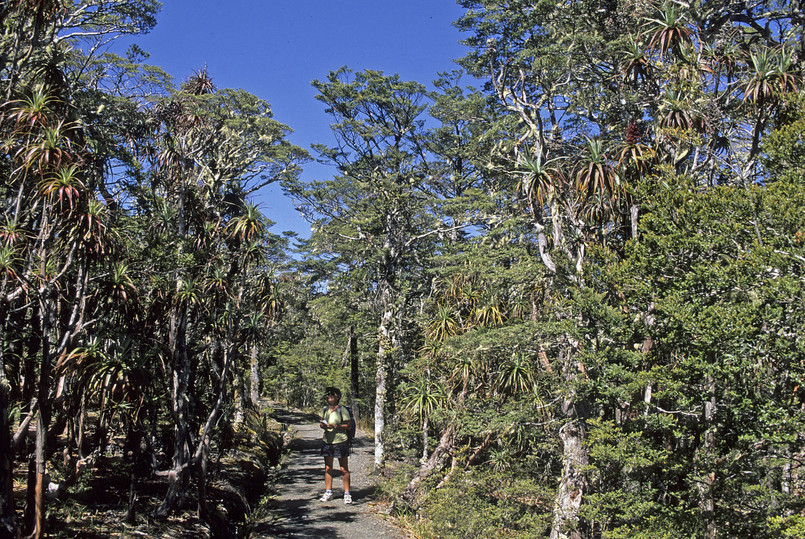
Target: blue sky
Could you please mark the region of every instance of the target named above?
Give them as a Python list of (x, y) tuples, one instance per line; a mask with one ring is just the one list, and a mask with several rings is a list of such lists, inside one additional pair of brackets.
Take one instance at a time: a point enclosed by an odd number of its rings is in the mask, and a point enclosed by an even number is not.
[[(163, 68), (180, 83), (205, 65), (218, 88), (241, 88), (271, 103), (276, 119), (292, 128), (291, 142), (309, 150), (312, 143), (332, 143), (329, 120), (310, 83), (315, 79), (324, 80), (329, 72), (345, 65), (353, 70), (376, 69), (428, 85), (441, 72), (456, 69), (454, 60), (464, 55), (465, 49), (459, 42), (463, 35), (451, 24), (465, 12), (451, 0), (165, 0), (153, 32), (134, 41), (150, 55), (149, 63)], [(277, 223), (271, 230), (276, 233), (292, 229), (304, 237), (309, 236), (309, 227), (276, 185), (271, 185), (256, 199), (265, 214)], [(305, 165), (304, 179), (327, 179), (334, 170), (313, 163)]]

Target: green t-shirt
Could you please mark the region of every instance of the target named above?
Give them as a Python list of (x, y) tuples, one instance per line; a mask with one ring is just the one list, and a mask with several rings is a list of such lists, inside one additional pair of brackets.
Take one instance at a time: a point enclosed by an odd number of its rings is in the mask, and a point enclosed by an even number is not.
[[(335, 411), (331, 411), (328, 405), (321, 413), (321, 419), (331, 425), (335, 424), (340, 425), (349, 423), (350, 419), (350, 412), (343, 406), (339, 405)], [(336, 430), (332, 428), (326, 428), (323, 433), (323, 441), (328, 444), (333, 444), (348, 442), (348, 436), (347, 431), (342, 429)]]

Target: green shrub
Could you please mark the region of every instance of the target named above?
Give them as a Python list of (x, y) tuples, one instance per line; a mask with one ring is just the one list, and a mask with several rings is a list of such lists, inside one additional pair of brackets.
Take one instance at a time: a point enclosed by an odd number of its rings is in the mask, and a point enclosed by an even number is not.
[(454, 474), (445, 485), (432, 491), (423, 502), (420, 511), (420, 532), (423, 537), (456, 538), (524, 538), (543, 537), (549, 534), (552, 517), (552, 491), (541, 485), (533, 478), (516, 472), (499, 473), (491, 470), (474, 470), (470, 472)]

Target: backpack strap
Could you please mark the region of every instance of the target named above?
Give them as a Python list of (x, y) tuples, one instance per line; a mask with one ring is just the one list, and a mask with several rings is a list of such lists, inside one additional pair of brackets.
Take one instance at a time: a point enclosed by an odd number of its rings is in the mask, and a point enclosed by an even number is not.
[[(341, 421), (340, 425), (344, 423), (344, 413), (345, 407), (339, 404), (338, 409), (339, 417)], [(328, 412), (329, 408), (329, 406), (325, 406), (322, 411), (321, 416), (322, 419), (325, 418)], [(348, 420), (352, 419), (351, 418), (351, 415), (347, 412)]]

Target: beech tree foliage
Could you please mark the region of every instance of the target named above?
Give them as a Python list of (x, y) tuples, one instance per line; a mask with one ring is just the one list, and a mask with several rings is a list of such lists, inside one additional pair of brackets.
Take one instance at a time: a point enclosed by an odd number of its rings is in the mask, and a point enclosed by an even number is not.
[(390, 379), (398, 368), (406, 363), (412, 352), (407, 333), (414, 291), (422, 287), (421, 268), (435, 235), (445, 228), (433, 211), (438, 201), (431, 188), (430, 158), (423, 115), (428, 94), (422, 85), (372, 71), (354, 74), (347, 68), (330, 73), (327, 82), (313, 81), (321, 100), (335, 121), (332, 127), (338, 143), (336, 148), (316, 147), (323, 158), (338, 167), (339, 174), (332, 180), (286, 186), (302, 201), (302, 211), (312, 216), (314, 229), (311, 244), (314, 253), (329, 257), (334, 256), (343, 269), (358, 270), (366, 281), (360, 291), (372, 305), (377, 327), (377, 344), (374, 417), (375, 439), (375, 465), (383, 466), (385, 450), (386, 418), (394, 389)]

